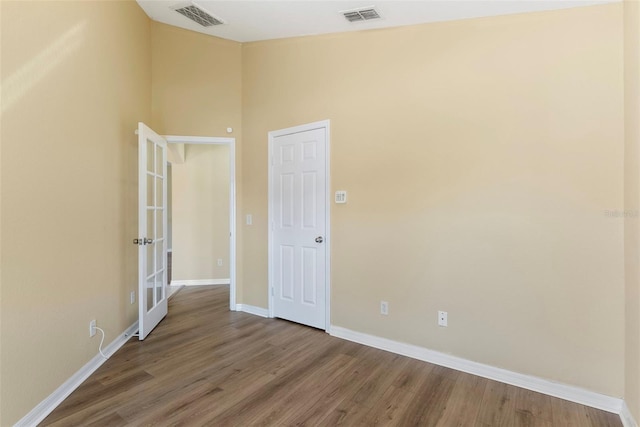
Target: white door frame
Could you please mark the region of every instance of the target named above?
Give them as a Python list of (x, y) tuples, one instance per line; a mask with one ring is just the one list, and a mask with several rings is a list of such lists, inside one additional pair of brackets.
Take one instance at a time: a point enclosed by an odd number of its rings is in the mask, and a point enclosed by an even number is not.
[(325, 203), (325, 238), (324, 242), (325, 260), (325, 279), (326, 283), (325, 290), (325, 331), (330, 333), (331, 318), (330, 320), (331, 284), (331, 241), (330, 222), (331, 200), (330, 196), (331, 192), (330, 181), (330, 119), (268, 132), (268, 186), (269, 188), (268, 197), (268, 289), (269, 317), (274, 318), (274, 290), (275, 290), (272, 246), (273, 240), (273, 212), (274, 208), (273, 197), (271, 193), (271, 185), (273, 177), (273, 140), (277, 137), (297, 133), (318, 129), (325, 129), (326, 140), (325, 149), (325, 182), (326, 186)]
[(235, 138), (227, 137), (207, 137), (185, 136), (165, 135), (164, 137), (168, 143), (202, 144), (205, 145), (229, 145), (229, 186), (230, 244), (230, 297), (229, 306), (231, 311), (236, 311), (236, 193), (235, 152)]

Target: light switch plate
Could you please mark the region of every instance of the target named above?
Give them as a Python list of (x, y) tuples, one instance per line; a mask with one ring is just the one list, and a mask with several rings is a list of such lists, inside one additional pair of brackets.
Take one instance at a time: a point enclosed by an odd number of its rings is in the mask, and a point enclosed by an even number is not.
[(340, 190), (335, 192), (335, 203), (338, 204), (342, 204), (346, 203), (347, 199), (347, 192), (343, 190)]

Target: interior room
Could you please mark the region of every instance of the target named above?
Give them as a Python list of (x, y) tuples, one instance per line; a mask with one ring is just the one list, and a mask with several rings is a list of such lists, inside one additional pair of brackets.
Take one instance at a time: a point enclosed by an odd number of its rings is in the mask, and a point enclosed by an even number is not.
[[(105, 362), (98, 350), (101, 334), (90, 336), (92, 320), (104, 333), (104, 349), (110, 357), (134, 335), (139, 325), (139, 236), (139, 122), (173, 144), (170, 135), (231, 141), (228, 168), (205, 168), (203, 173), (181, 173), (182, 164), (172, 162), (171, 247), (175, 263), (171, 279), (188, 286), (214, 280), (229, 283), (229, 311), (265, 322), (280, 318), (276, 292), (278, 259), (276, 224), (277, 202), (278, 153), (285, 159), (287, 138), (321, 129), (317, 154), (324, 154), (321, 195), (327, 228), (316, 242), (323, 255), (321, 337), (356, 343), (614, 413), (625, 427), (640, 421), (640, 12), (639, 1), (478, 1), (374, 2), (381, 19), (368, 22), (349, 22), (346, 15), (372, 2), (198, 2), (222, 23), (205, 30), (174, 11), (177, 2), (129, 1), (0, 1), (0, 425), (35, 425)], [(215, 171), (230, 177), (231, 203), (214, 209), (230, 234), (229, 247), (201, 249), (191, 237), (203, 235), (185, 215), (204, 215), (196, 191)], [(248, 16), (277, 16), (270, 33), (248, 18), (243, 28), (236, 3), (241, 3)], [(295, 21), (305, 14), (301, 4), (331, 12), (312, 18), (313, 25)], [(187, 264), (201, 256), (215, 262), (209, 272)], [(199, 148), (187, 147), (184, 165), (199, 158)], [(193, 204), (185, 213), (176, 209), (178, 196)], [(411, 19), (391, 25), (402, 12)]]
[(172, 276), (168, 282), (171, 286), (179, 286), (229, 284), (230, 280), (229, 268), (230, 254), (229, 234), (230, 224), (230, 193), (229, 146), (224, 144), (184, 144), (184, 157), (169, 156), (171, 167), (171, 190), (166, 193), (171, 195), (171, 231), (171, 244), (168, 249), (171, 253)]

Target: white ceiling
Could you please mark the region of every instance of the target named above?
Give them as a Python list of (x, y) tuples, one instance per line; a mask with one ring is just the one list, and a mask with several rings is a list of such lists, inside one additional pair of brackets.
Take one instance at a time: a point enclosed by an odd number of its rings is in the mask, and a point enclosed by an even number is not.
[[(190, 5), (190, 1), (172, 0), (137, 0), (149, 17), (156, 21), (206, 34), (240, 42), (246, 42), (300, 36), (332, 33), (409, 25), (432, 22), (558, 9), (621, 1), (622, 0), (408, 0), (327, 0), (323, 1), (311, 0), (291, 0), (287, 1), (271, 0), (230, 0), (224, 1), (196, 0), (192, 2), (226, 24), (204, 28), (172, 10), (178, 6)], [(382, 18), (378, 20), (350, 23), (338, 12), (368, 6), (375, 6)]]

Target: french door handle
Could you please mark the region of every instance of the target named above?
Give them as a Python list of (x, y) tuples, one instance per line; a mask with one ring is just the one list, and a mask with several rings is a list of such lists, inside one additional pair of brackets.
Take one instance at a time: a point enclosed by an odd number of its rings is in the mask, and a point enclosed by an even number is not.
[(318, 243), (322, 243), (324, 240), (322, 236), (318, 236), (317, 238), (316, 236), (315, 242)]
[(137, 245), (144, 245), (151, 244), (153, 243), (153, 239), (143, 238), (135, 238), (134, 240), (133, 238), (133, 243)]

